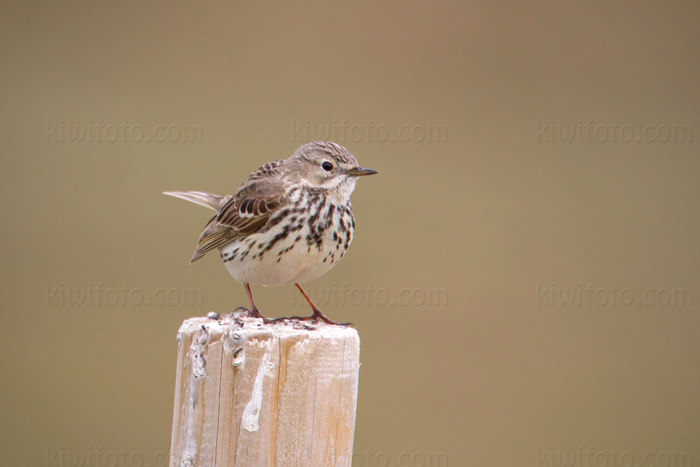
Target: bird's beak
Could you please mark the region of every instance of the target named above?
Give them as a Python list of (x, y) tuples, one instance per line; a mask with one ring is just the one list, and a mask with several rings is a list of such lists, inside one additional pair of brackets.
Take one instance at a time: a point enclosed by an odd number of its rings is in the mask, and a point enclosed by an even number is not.
[(347, 175), (356, 177), (376, 174), (379, 173), (375, 170), (367, 168), (363, 168), (358, 166), (351, 169), (346, 172)]

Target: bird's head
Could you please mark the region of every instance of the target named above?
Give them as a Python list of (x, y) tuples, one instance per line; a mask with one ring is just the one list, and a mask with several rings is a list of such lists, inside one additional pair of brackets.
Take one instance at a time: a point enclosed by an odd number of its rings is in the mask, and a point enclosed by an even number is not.
[(291, 172), (297, 174), (299, 183), (313, 187), (350, 194), (354, 188), (358, 177), (376, 174), (375, 170), (360, 167), (355, 157), (345, 148), (333, 142), (320, 141), (303, 144), (286, 162)]

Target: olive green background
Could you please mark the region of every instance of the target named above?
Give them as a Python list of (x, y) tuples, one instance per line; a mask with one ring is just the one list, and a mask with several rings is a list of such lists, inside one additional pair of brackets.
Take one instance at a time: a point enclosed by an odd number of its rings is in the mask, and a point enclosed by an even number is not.
[[(687, 453), (695, 466), (700, 462), (700, 151), (700, 4), (695, 1), (504, 0), (491, 2), (364, 2), (143, 1), (3, 1), (0, 22), (1, 279), (0, 284), (0, 467), (61, 465), (58, 455), (102, 452), (101, 465), (130, 459), (157, 466), (169, 449), (175, 372), (176, 332), (184, 318), (246, 305), (245, 294), (214, 254), (194, 265), (187, 264), (210, 211), (160, 194), (163, 190), (199, 190), (230, 194), (256, 167), (292, 152), (321, 126), (356, 128), (337, 140), (380, 175), (361, 180), (352, 199), (358, 225), (352, 249), (334, 270), (310, 284), (311, 292), (347, 297), (322, 306), (333, 319), (354, 322), (363, 341), (354, 466), (557, 466), (560, 454), (599, 453), (598, 465), (625, 465), (633, 455), (635, 465), (681, 465), (673, 453)], [(198, 126), (200, 141), (146, 142), (136, 136), (114, 142), (59, 139), (60, 126), (98, 124), (138, 126), (148, 135), (158, 126)], [(69, 302), (67, 290), (117, 290), (126, 286), (149, 298), (159, 290), (197, 290), (202, 304), (153, 305)], [(262, 311), (271, 316), (305, 313), (291, 287), (267, 289), (253, 288)], [(635, 131), (635, 138), (562, 140), (559, 125), (585, 126), (589, 122)], [(364, 127), (370, 124), (411, 141), (381, 142)], [(595, 300), (562, 304), (560, 294), (571, 287)], [(693, 136), (667, 139), (675, 124), (687, 127)], [(421, 139), (424, 128), (441, 128), (443, 138)], [(679, 304), (674, 289), (687, 295)]]

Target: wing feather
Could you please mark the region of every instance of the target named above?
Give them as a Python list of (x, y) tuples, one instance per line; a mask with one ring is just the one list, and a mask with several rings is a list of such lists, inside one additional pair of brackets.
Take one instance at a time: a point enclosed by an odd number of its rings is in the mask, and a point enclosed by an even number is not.
[(240, 187), (235, 196), (228, 200), (210, 220), (206, 226), (199, 239), (196, 251), (191, 262), (195, 262), (211, 250), (221, 247), (244, 236), (257, 232), (265, 226), (268, 221), (284, 202), (285, 192), (285, 184), (278, 178), (274, 177), (279, 169), (280, 161), (275, 161), (260, 168)]

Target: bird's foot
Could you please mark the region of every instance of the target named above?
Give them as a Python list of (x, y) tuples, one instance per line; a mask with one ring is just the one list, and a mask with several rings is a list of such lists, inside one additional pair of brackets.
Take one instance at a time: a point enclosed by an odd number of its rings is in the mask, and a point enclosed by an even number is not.
[(265, 321), (267, 324), (284, 322), (285, 323), (297, 321), (310, 321), (312, 325), (318, 324), (319, 320), (320, 320), (327, 324), (331, 325), (344, 326), (342, 327), (352, 326), (352, 323), (337, 322), (330, 319), (323, 314), (322, 312), (312, 314), (311, 316), (299, 316), (283, 317), (269, 320)]
[(244, 314), (249, 315), (251, 314), (251, 310), (248, 309), (242, 306), (240, 306), (236, 308), (230, 313), (230, 316), (234, 317), (238, 311), (242, 311)]
[(286, 323), (291, 320), (297, 319), (297, 317), (279, 317), (281, 318), (268, 319), (265, 324), (271, 324)]
[(307, 317), (303, 317), (302, 320), (308, 321), (312, 321), (313, 324), (317, 324), (320, 320), (327, 324), (332, 325), (347, 327), (352, 325), (352, 323), (346, 322), (337, 322), (327, 317), (320, 309), (316, 309), (311, 316)]
[(232, 316), (239, 310), (244, 312), (246, 316), (257, 319), (262, 319), (264, 324), (271, 324), (276, 320), (265, 318), (267, 317), (262, 316), (258, 309), (254, 306), (252, 309), (248, 309), (242, 306), (240, 306), (233, 310), (231, 314)]
[(347, 322), (337, 322), (330, 319), (319, 310), (315, 311), (311, 316), (299, 316), (283, 317), (271, 319), (262, 316), (257, 308), (249, 310), (244, 307), (239, 307), (234, 310), (234, 313), (239, 310), (244, 311), (249, 317), (262, 319), (264, 324), (270, 324), (285, 323), (293, 321), (310, 321), (314, 324), (318, 324), (319, 320), (327, 324), (346, 327), (354, 324)]

